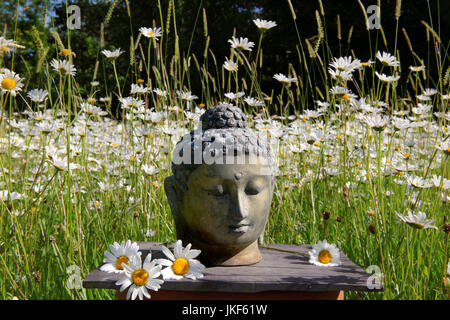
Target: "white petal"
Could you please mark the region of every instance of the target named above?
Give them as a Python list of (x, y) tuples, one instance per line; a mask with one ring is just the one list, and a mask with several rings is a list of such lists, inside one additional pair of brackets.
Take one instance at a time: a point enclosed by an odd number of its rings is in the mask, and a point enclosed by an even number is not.
[(178, 240), (175, 245), (174, 248), (174, 254), (175, 258), (177, 258), (181, 256), (182, 252), (182, 244), (181, 240)]
[(165, 266), (172, 266), (173, 262), (167, 259), (157, 259), (155, 260), (158, 265)]
[(104, 272), (113, 273), (119, 273), (123, 272), (122, 270), (118, 270), (113, 264), (109, 263), (107, 264), (105, 264), (100, 267), (100, 270)]
[(114, 256), (114, 255), (107, 251), (105, 251), (105, 255), (107, 260), (107, 262), (114, 263), (115, 263), (118, 257)]
[(189, 254), (191, 246), (192, 246), (190, 242), (182, 251), (182, 257), (186, 257), (187, 255), (188, 254)]
[(197, 257), (199, 254), (200, 256), (201, 250), (193, 249), (194, 250), (190, 250), (185, 257), (187, 259), (193, 259)]
[(150, 300), (151, 296), (148, 291), (148, 290), (145, 289), (142, 291), (144, 295), (148, 300), (149, 298)]
[(140, 288), (137, 287), (133, 288), (133, 290), (131, 298), (133, 300), (135, 300), (137, 295), (139, 291), (139, 289)]
[(129, 289), (128, 288), (126, 299), (129, 300), (131, 295), (135, 288), (135, 286), (133, 283)]
[(173, 254), (167, 247), (163, 246), (161, 248), (162, 252), (166, 255), (166, 257), (172, 261), (176, 260), (175, 259), (174, 255)]

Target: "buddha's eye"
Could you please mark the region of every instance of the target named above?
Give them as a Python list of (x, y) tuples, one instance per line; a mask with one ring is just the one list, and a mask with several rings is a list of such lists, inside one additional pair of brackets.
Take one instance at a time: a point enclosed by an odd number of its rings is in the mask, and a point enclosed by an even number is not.
[(248, 195), (256, 195), (260, 193), (264, 188), (264, 186), (265, 185), (254, 182), (249, 182), (246, 187), (245, 189), (245, 193)]
[(224, 195), (223, 185), (218, 185), (213, 188), (209, 190), (206, 190), (208, 194), (216, 197), (220, 197)]

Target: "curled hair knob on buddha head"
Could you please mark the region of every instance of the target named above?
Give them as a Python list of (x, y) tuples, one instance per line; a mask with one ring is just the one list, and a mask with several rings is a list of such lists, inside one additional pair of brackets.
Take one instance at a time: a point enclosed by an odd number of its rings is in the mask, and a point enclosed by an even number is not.
[(202, 130), (215, 129), (243, 128), (248, 128), (247, 119), (244, 113), (238, 108), (234, 106), (230, 105), (225, 105), (223, 104), (206, 110), (204, 114), (200, 118), (202, 125)]
[[(256, 155), (264, 157), (272, 161), (272, 157), (270, 147), (267, 141), (267, 135), (257, 135), (248, 127), (246, 115), (238, 108), (234, 106), (222, 104), (206, 110), (200, 118), (200, 127), (183, 136), (177, 144), (173, 153), (172, 171), (177, 179), (177, 187), (178, 191), (182, 192), (186, 191), (189, 175), (200, 165), (204, 164), (204, 154), (218, 157), (228, 155), (238, 156), (239, 155)], [(195, 163), (196, 159), (201, 159), (201, 163)]]

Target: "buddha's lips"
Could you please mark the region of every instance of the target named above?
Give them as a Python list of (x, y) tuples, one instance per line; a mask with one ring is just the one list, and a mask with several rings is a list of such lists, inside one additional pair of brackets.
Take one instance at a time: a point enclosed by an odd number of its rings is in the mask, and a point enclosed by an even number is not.
[(250, 228), (250, 224), (240, 223), (235, 225), (230, 225), (229, 227), (230, 231), (234, 232), (243, 233), (247, 232)]

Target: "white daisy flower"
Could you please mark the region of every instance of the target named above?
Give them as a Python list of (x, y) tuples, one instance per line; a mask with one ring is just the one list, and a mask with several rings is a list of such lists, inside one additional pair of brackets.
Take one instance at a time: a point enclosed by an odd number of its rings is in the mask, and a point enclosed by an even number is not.
[(153, 175), (159, 172), (159, 169), (151, 165), (149, 165), (143, 164), (145, 165), (141, 165), (143, 166), (141, 167), (144, 172), (148, 175)]
[(243, 100), (250, 106), (265, 106), (265, 104), (264, 102), (252, 97), (247, 97)]
[(0, 54), (3, 53), (7, 53), (7, 54), (11, 53), (11, 49), (14, 48), (25, 48), (25, 47), (14, 42), (16, 41), (9, 39), (4, 38), (6, 37), (0, 36)]
[(40, 89), (35, 89), (28, 91), (27, 96), (34, 102), (41, 103), (47, 100), (47, 96), (48, 94), (46, 90)]
[(422, 93), (423, 95), (428, 96), (432, 96), (436, 94), (437, 93), (439, 92), (435, 89), (431, 88), (426, 88)]
[(101, 271), (112, 273), (120, 273), (124, 272), (123, 264), (128, 265), (133, 256), (138, 256), (140, 259), (141, 253), (139, 247), (136, 242), (131, 243), (131, 239), (127, 241), (122, 241), (120, 245), (116, 242), (109, 246), (110, 251), (105, 251), (105, 258), (103, 262), (106, 263), (100, 267)]
[(353, 77), (351, 72), (347, 71), (343, 71), (338, 69), (336, 70), (329, 68), (328, 71), (332, 78), (332, 79), (337, 80), (350, 81), (352, 78)]
[(372, 115), (367, 115), (363, 117), (363, 121), (368, 124), (371, 128), (377, 131), (381, 131), (385, 129), (385, 127), (389, 124), (390, 120), (389, 116), (384, 116), (380, 114), (370, 114)]
[(231, 60), (226, 60), (224, 63), (223, 67), (227, 70), (230, 71), (237, 71), (238, 69), (238, 64)]
[(351, 73), (356, 70), (362, 68), (361, 60), (357, 59), (353, 60), (352, 56), (348, 56), (346, 57), (333, 58), (332, 61), (329, 66), (335, 69), (336, 70), (343, 72), (347, 72)]
[(259, 19), (252, 20), (258, 28), (263, 31), (270, 29), (276, 26), (277, 26), (277, 22)]
[(148, 38), (153, 38), (157, 40), (162, 34), (161, 27), (155, 28), (153, 28), (141, 27), (139, 30), (142, 35)]
[(148, 88), (143, 86), (144, 85), (138, 84), (131, 84), (131, 89), (130, 93), (131, 95), (136, 94), (144, 94), (148, 92), (149, 90)]
[(411, 175), (406, 175), (407, 184), (416, 188), (429, 188), (433, 186), (431, 182), (428, 180), (423, 178), (423, 177)]
[(193, 94), (189, 91), (190, 92), (182, 92), (177, 90), (177, 96), (183, 100), (189, 101), (194, 100), (199, 98), (195, 95), (191, 95)]
[(396, 57), (390, 54), (385, 52), (381, 53), (380, 52), (379, 50), (376, 55), (376, 58), (381, 62), (386, 65), (390, 66), (397, 67), (401, 64), (400, 63), (396, 58)]
[(280, 73), (273, 75), (273, 78), (283, 83), (288, 84), (292, 83), (293, 82), (297, 82), (297, 78), (290, 78)]
[(54, 70), (61, 73), (65, 73), (66, 75), (70, 75), (69, 74), (73, 76), (76, 74), (76, 69), (73, 64), (72, 64), (67, 60), (60, 60), (52, 59), (52, 60), (50, 63)]
[(127, 109), (138, 109), (145, 106), (145, 101), (142, 100), (137, 98), (129, 97), (125, 97), (127, 98), (119, 98), (120, 103), (121, 101), (122, 107), (122, 108)]
[(225, 93), (224, 96), (229, 99), (235, 99), (243, 97), (245, 94), (245, 92), (241, 91), (240, 92), (234, 93), (233, 92)]
[(419, 72), (425, 70), (425, 66), (409, 66), (409, 69), (413, 72)]
[(178, 240), (175, 244), (173, 253), (166, 247), (162, 245), (162, 251), (168, 259), (157, 259), (156, 263), (166, 268), (161, 271), (164, 279), (173, 279), (178, 280), (184, 277), (189, 278), (194, 280), (203, 277), (202, 270), (206, 267), (195, 258), (202, 252), (200, 250), (192, 249), (192, 251), (190, 242), (183, 250), (181, 240)]
[(388, 76), (385, 74), (381, 74), (376, 71), (375, 72), (376, 76), (383, 82), (395, 82), (399, 80), (400, 79), (400, 75), (396, 74), (395, 76)]
[(145, 297), (148, 299), (152, 298), (148, 290), (158, 291), (164, 282), (163, 280), (157, 279), (161, 274), (161, 266), (156, 264), (156, 260), (151, 261), (151, 252), (146, 257), (143, 264), (142, 263), (141, 256), (136, 255), (131, 258), (128, 265), (124, 263), (122, 264), (124, 271), (124, 277), (116, 282), (116, 285), (120, 286), (120, 293), (129, 288), (126, 296), (127, 301), (130, 299), (135, 300), (138, 296), (141, 301)]
[(445, 190), (449, 189), (450, 187), (450, 180), (447, 179), (443, 177), (433, 174), (433, 175), (431, 178), (431, 182), (435, 188), (441, 188)]
[(23, 80), (19, 75), (14, 72), (7, 69), (4, 69), (4, 73), (0, 73), (0, 87), (2, 94), (7, 93), (9, 92), (12, 96), (16, 96), (17, 92), (21, 90), (23, 86), (22, 80)]
[(340, 253), (338, 248), (334, 244), (330, 244), (325, 240), (319, 242), (313, 245), (312, 250), (308, 252), (310, 257), (309, 262), (318, 266), (331, 267), (340, 265), (341, 261), (340, 260)]
[(113, 51), (107, 50), (102, 50), (102, 52), (107, 58), (111, 59), (115, 59), (119, 57), (124, 51), (119, 48)]
[(425, 229), (430, 228), (439, 229), (435, 226), (431, 224), (435, 221), (431, 219), (427, 219), (426, 215), (424, 212), (420, 211), (415, 215), (409, 210), (408, 211), (408, 215), (403, 215), (397, 212), (396, 213), (397, 216), (399, 220), (398, 222), (402, 222), (407, 224), (412, 227), (418, 229)]
[(245, 38), (241, 37), (238, 39), (233, 36), (231, 40), (230, 38), (228, 41), (231, 45), (232, 48), (235, 48), (243, 50), (252, 51), (252, 49), (250, 49), (254, 46), (254, 42), (249, 41), (248, 38)]
[(167, 92), (168, 91), (157, 88), (154, 88), (156, 89), (153, 89), (153, 92), (159, 96), (165, 97), (166, 95), (167, 97)]
[(420, 95), (416, 95), (416, 98), (421, 101), (430, 101), (432, 100), (430, 96), (423, 94), (418, 94)]

